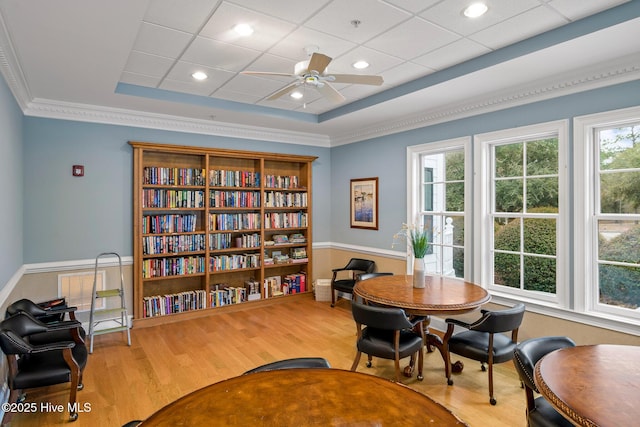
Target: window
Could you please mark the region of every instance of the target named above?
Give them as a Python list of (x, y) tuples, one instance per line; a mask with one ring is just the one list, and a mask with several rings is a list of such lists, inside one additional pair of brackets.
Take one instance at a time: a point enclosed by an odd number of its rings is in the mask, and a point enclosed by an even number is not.
[(555, 122), (480, 135), (475, 137), (481, 151), (476, 164), (480, 171), (477, 192), (480, 197), (479, 212), (476, 230), (480, 244), (477, 255), (479, 259), (476, 270), (482, 283), (494, 292), (508, 294), (546, 302), (558, 303), (565, 300), (568, 290), (566, 266), (567, 253), (563, 245), (566, 241), (566, 170), (567, 122)]
[(640, 108), (625, 110), (577, 118), (575, 122), (576, 136), (575, 160), (576, 168), (576, 207), (586, 212), (576, 219), (576, 244), (578, 248), (576, 259), (576, 283), (585, 283), (584, 289), (577, 289), (577, 306), (583, 310), (602, 316), (640, 320), (640, 215)]
[(466, 177), (471, 176), (469, 154), (470, 137), (408, 147), (408, 176), (409, 202), (407, 223), (423, 226), (430, 231), (429, 240), (431, 244), (425, 260), (425, 265), (428, 272), (458, 277), (468, 277), (468, 265), (465, 261), (466, 231), (468, 218), (465, 214), (465, 207), (471, 203), (466, 199), (471, 192), (465, 190), (467, 183)]

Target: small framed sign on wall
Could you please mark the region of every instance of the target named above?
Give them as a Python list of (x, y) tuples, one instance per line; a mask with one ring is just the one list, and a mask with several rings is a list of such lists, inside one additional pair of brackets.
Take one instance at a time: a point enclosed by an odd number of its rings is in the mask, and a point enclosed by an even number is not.
[(351, 228), (378, 229), (378, 177), (372, 178), (351, 179), (350, 196), (350, 224)]

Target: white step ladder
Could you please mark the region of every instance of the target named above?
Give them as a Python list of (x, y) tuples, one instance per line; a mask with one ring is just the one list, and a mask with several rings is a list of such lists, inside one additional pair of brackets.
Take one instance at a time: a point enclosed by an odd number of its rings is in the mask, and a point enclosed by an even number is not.
[[(126, 310), (124, 291), (124, 280), (122, 267), (122, 263), (120, 255), (114, 252), (100, 253), (96, 258), (95, 265), (89, 328), (90, 344), (89, 354), (93, 352), (93, 344), (94, 336), (98, 335), (126, 330), (127, 334), (127, 341), (129, 346), (131, 345), (130, 328), (127, 309)], [(98, 264), (101, 257), (111, 257), (113, 256), (117, 257), (119, 265), (120, 281), (120, 288), (109, 289), (104, 283), (104, 289), (99, 291), (97, 289)], [(96, 310), (96, 300), (101, 299), (107, 300), (111, 298), (119, 298), (120, 302), (119, 307)], [(102, 323), (108, 323), (116, 325), (96, 330), (96, 327)]]

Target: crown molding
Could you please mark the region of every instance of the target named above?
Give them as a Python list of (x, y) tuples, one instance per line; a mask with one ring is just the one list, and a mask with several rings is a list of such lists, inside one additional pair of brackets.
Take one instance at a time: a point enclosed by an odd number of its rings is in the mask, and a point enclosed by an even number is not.
[(443, 107), (423, 111), (402, 119), (379, 123), (379, 125), (362, 129), (336, 137), (332, 137), (331, 142), (332, 147), (344, 145), (437, 124), (479, 115), (577, 93), (640, 79), (640, 54), (634, 54), (604, 65), (600, 64), (591, 68), (583, 69), (536, 82), (532, 84), (509, 89), (496, 94), (492, 92), (491, 97), (480, 97)]
[(325, 135), (272, 129), (261, 127), (245, 125), (237, 125), (213, 121), (184, 118), (174, 116), (130, 110), (71, 103), (42, 99), (35, 99), (27, 104), (23, 112), (27, 116), (60, 119), (125, 126), (191, 133), (285, 143), (325, 147), (329, 147), (330, 143), (329, 137)]

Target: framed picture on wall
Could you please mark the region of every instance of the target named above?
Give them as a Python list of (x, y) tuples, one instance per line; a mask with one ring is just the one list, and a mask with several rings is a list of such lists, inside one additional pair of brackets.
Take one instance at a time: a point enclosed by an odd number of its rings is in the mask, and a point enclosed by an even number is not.
[(370, 178), (352, 179), (350, 185), (350, 222), (351, 228), (378, 229), (378, 177)]

